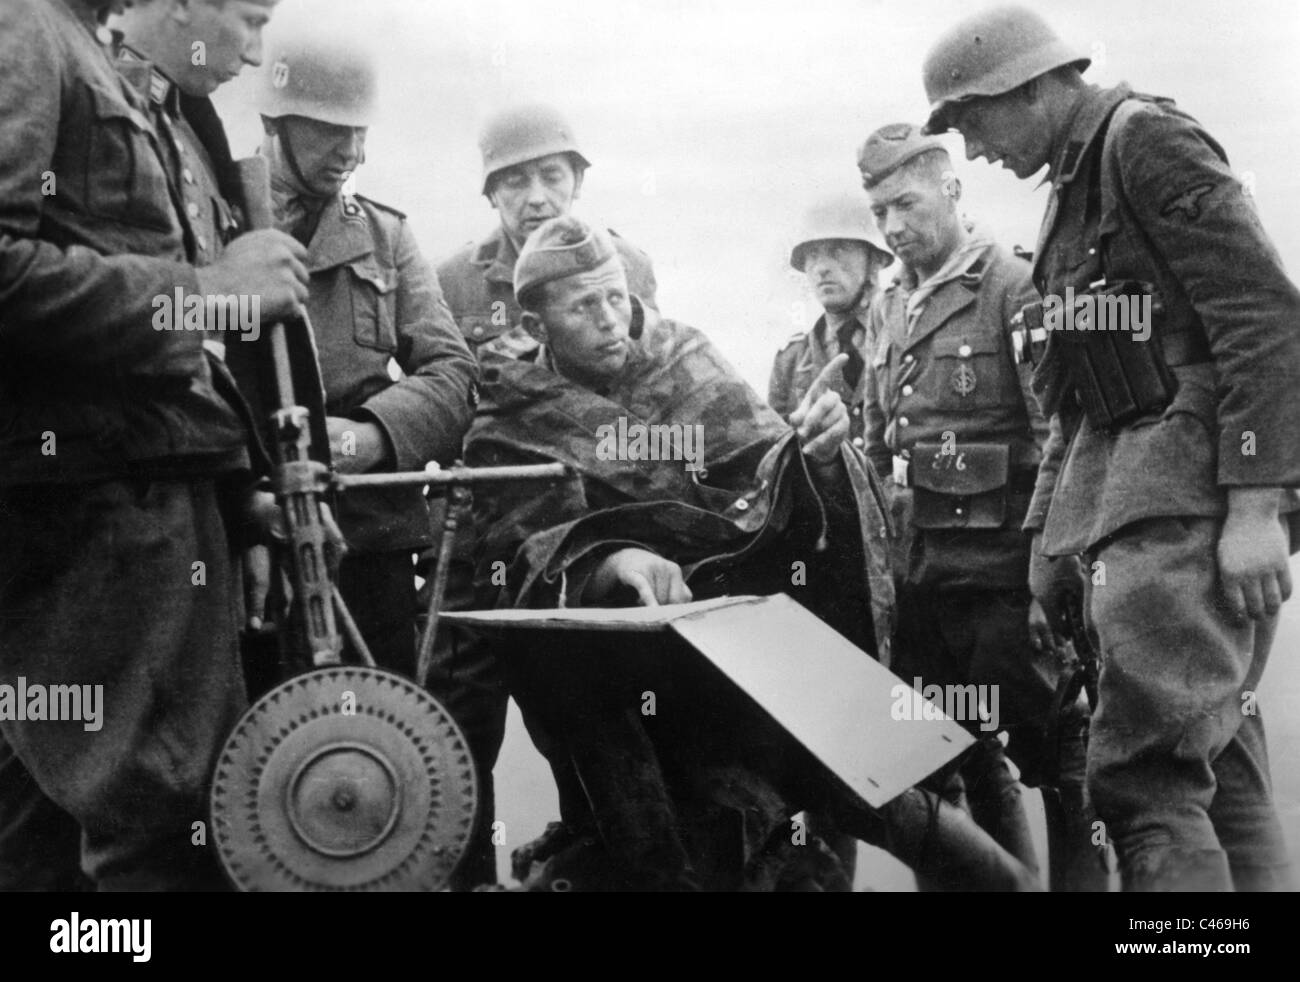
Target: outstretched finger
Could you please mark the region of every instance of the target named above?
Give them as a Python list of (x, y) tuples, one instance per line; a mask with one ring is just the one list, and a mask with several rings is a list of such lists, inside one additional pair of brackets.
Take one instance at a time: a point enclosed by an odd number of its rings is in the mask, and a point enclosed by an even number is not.
[(844, 366), (849, 360), (849, 354), (842, 353), (837, 355), (828, 362), (815, 379), (809, 389), (804, 401), (809, 404), (816, 402), (823, 394), (831, 389), (835, 379), (841, 375)]

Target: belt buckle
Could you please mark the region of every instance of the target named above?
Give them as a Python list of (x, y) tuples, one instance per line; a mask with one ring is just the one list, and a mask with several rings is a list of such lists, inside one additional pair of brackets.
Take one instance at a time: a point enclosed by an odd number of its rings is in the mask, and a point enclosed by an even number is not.
[(909, 473), (910, 459), (894, 454), (893, 459), (892, 478), (895, 484), (904, 488), (909, 487)]

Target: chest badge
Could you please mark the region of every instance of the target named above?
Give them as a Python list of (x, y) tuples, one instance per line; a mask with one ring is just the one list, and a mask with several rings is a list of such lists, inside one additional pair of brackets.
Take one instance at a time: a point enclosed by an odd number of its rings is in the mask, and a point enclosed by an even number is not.
[(970, 396), (976, 389), (979, 380), (974, 370), (968, 364), (962, 363), (954, 370), (950, 378), (950, 385), (953, 391), (963, 398)]

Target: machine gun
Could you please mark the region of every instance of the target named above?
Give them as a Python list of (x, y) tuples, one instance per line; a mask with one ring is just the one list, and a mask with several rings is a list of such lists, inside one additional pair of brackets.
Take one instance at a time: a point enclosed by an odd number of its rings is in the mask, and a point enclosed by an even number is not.
[[(239, 721), (218, 758), (211, 796), (212, 827), (217, 851), (233, 884), (245, 891), (436, 890), (446, 885), (468, 842), (476, 813), (477, 780), (465, 737), (446, 709), (425, 691), (455, 530), (468, 513), (470, 485), (503, 481), (553, 481), (566, 476), (562, 465), (343, 476), (331, 472), (324, 426), (324, 398), (311, 328), (305, 314), (265, 331), (259, 376), (272, 382), (269, 435), (274, 451), (272, 486), (285, 523), (286, 540), (278, 558), (292, 590), (281, 682), (262, 695)], [(334, 582), (341, 541), (324, 501), (358, 486), (413, 486), (450, 497), (446, 520), (433, 530), (440, 554), (415, 681), (377, 667)], [(258, 230), (273, 226), (268, 169), (264, 159), (238, 161), (248, 226)], [(344, 665), (341, 626), (362, 664)]]

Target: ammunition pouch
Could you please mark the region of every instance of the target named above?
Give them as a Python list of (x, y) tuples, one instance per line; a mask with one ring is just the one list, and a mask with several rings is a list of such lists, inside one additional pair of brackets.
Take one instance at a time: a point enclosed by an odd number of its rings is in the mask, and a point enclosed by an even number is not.
[(922, 529), (943, 529), (960, 528), (991, 529), (1003, 527), (1007, 519), (1010, 484), (1010, 447), (1004, 444), (960, 444), (947, 453), (943, 444), (917, 444), (912, 449), (911, 484), (913, 488), (913, 526)]
[[(1210, 352), (1199, 325), (1175, 326), (1164, 321), (1164, 309), (1152, 284), (1130, 280), (1109, 284), (1102, 279), (1080, 293), (1067, 292), (1066, 303), (1049, 306), (1033, 303), (1020, 314), (1025, 327), (1041, 323), (1045, 331), (1057, 335), (1053, 344), (1064, 367), (1065, 379), (1076, 394), (1084, 415), (1093, 427), (1111, 432), (1148, 414), (1163, 412), (1171, 404), (1179, 386), (1172, 367), (1209, 360)], [(1148, 333), (1141, 338), (1131, 330), (1129, 305), (1150, 296)], [(1123, 328), (1112, 320), (1121, 311), (1126, 319)]]

